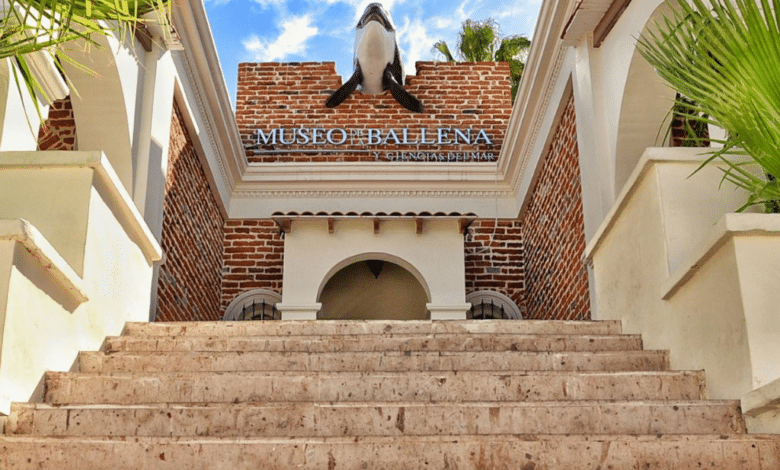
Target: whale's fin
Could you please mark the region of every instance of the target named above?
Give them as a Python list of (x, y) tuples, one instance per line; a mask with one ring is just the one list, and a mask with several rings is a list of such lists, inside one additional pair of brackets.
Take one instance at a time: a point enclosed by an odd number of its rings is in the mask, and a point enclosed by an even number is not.
[(388, 64), (383, 75), (383, 86), (386, 90), (389, 88), (393, 97), (405, 108), (413, 112), (420, 113), (423, 111), (423, 106), (419, 100), (405, 90), (402, 86), (395, 78), (392, 68), (392, 64)]
[(363, 74), (359, 63), (357, 63), (354, 73), (349, 80), (345, 83), (328, 98), (325, 103), (326, 107), (333, 108), (340, 104), (352, 93), (363, 80)]

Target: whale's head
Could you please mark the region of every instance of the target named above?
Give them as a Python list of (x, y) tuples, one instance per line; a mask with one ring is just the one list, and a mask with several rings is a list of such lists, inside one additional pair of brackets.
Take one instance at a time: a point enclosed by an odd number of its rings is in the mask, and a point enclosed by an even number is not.
[(357, 29), (360, 30), (366, 27), (370, 22), (378, 22), (387, 32), (394, 32), (395, 28), (392, 20), (390, 16), (380, 3), (375, 2), (368, 5), (366, 8), (357, 25)]

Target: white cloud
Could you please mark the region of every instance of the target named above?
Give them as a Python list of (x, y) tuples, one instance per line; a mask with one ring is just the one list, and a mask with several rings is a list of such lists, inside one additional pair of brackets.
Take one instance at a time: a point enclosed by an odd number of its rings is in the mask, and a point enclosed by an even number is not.
[(411, 20), (405, 16), (404, 22), (401, 26), (397, 28), (397, 37), (402, 54), (402, 59), (407, 66), (405, 71), (410, 74), (416, 73), (415, 62), (422, 60), (429, 60), (432, 56), (431, 50), (437, 39), (428, 35), (428, 30), (422, 19), (418, 18)]
[(443, 16), (437, 16), (433, 18), (433, 22), (438, 29), (449, 30), (459, 30), (463, 22), (467, 19), (475, 19), (474, 14), (481, 2), (473, 2), (470, 0), (464, 0), (458, 7), (454, 13)]
[[(352, 26), (356, 25), (366, 8), (369, 4), (374, 2), (376, 0), (325, 0), (326, 4), (331, 5), (337, 3), (343, 3), (352, 6), (354, 13), (354, 20)], [(403, 4), (406, 0), (383, 0), (381, 3), (383, 7), (392, 17), (393, 13), (393, 6), (396, 4)]]
[(281, 34), (272, 42), (259, 37), (255, 34), (244, 40), (243, 44), (246, 50), (253, 55), (254, 60), (261, 62), (274, 61), (284, 61), (288, 56), (295, 55), (302, 55), (305, 51), (306, 42), (318, 33), (318, 28), (312, 25), (312, 18), (308, 15), (297, 17), (292, 17), (283, 21), (281, 25)]
[[(280, 10), (284, 8), (288, 0), (251, 0), (255, 3), (260, 5), (262, 9), (266, 9), (270, 7), (274, 7)], [(228, 0), (214, 0), (217, 1), (230, 1)]]

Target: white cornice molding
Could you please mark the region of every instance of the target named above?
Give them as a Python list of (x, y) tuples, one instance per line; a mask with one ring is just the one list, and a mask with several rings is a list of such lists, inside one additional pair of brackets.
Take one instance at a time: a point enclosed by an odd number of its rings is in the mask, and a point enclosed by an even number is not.
[(366, 162), (334, 162), (332, 163), (288, 163), (266, 164), (250, 164), (244, 173), (242, 180), (245, 184), (295, 181), (299, 182), (342, 181), (346, 182), (363, 181), (407, 181), (411, 183), (418, 182), (448, 181), (496, 183), (498, 174), (495, 163), (424, 163)]
[(50, 102), (49, 104), (62, 99), (69, 95), (70, 89), (63, 79), (51, 55), (45, 51), (37, 51), (26, 55), (25, 58), (31, 73), (35, 78), (43, 91)]
[(212, 169), (218, 169), (221, 180), (222, 191), (217, 195), (225, 208), (229, 208), (230, 194), (247, 166), (243, 147), (219, 60), (203, 2), (196, 0), (187, 1), (174, 3), (173, 23), (180, 35), (183, 48), (180, 58), (202, 121), (205, 125), (205, 131), (212, 151), (205, 155)]
[[(576, 3), (572, 0), (545, 0), (541, 9), (523, 78), (520, 85), (499, 158), (500, 169), (510, 184), (513, 191), (521, 201), (526, 198), (518, 192), (530, 190), (529, 183), (539, 161), (538, 148), (540, 138), (546, 139), (547, 134), (542, 135), (542, 126), (548, 119), (551, 105), (557, 107), (558, 103), (551, 103), (556, 91), (559, 87), (559, 77), (567, 56), (568, 48), (561, 40), (561, 35), (569, 19), (576, 8)], [(518, 204), (518, 213), (523, 205)]]
[(595, 30), (606, 14), (613, 2), (612, 0), (582, 0), (571, 15), (565, 26), (561, 36), (565, 45), (572, 46), (576, 45), (582, 38), (587, 33)]
[(239, 190), (232, 193), (235, 198), (330, 198), (336, 199), (341, 198), (459, 198), (510, 198), (515, 194), (510, 191), (468, 190), (357, 190), (313, 190), (309, 189), (291, 190)]

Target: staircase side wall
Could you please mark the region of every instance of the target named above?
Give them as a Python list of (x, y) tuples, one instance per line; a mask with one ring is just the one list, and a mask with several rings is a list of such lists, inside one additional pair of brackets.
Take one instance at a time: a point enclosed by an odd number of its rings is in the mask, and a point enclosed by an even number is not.
[(525, 255), (525, 289), (524, 314), (525, 318), (565, 320), (586, 320), (591, 318), (588, 277), (587, 266), (582, 262), (586, 244), (583, 214), (582, 193), (574, 100), (571, 94), (566, 98), (564, 108), (535, 184), (530, 202), (521, 222)]
[(195, 148), (179, 106), (175, 104), (171, 127), (171, 138), (165, 192), (162, 236), (161, 243), (164, 253), (164, 260), (159, 269), (156, 321), (183, 321), (216, 320), (221, 318), (220, 311), (223, 259), (224, 221)]

